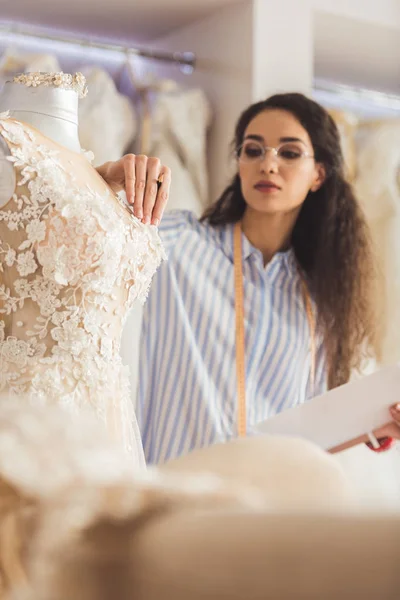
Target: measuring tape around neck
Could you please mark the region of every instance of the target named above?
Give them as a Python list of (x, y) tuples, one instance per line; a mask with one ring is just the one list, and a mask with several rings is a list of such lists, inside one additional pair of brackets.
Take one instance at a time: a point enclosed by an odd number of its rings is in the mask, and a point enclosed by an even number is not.
[[(247, 430), (246, 387), (245, 338), (244, 288), (242, 256), (242, 234), (241, 223), (237, 222), (234, 227), (234, 277), (235, 299), (236, 353), (236, 368), (238, 403), (238, 437), (245, 437)], [(311, 357), (310, 376), (312, 391), (314, 391), (316, 360), (316, 325), (311, 300), (303, 275), (301, 278), (302, 291), (307, 317), (310, 333), (310, 351)]]

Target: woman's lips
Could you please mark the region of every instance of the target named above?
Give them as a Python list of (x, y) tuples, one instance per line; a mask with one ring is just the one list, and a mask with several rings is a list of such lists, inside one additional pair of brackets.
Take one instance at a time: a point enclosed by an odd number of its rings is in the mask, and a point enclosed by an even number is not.
[(268, 181), (260, 181), (253, 187), (256, 189), (261, 192), (266, 193), (276, 191), (280, 190), (279, 186), (272, 182)]

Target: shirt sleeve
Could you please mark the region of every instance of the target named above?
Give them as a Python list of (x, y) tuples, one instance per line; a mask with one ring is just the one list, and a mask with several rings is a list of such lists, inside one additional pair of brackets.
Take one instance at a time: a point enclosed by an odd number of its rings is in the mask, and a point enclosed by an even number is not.
[(168, 212), (164, 215), (159, 227), (159, 233), (163, 244), (168, 257), (182, 235), (186, 232), (199, 229), (201, 226), (195, 214), (189, 211), (175, 210)]
[(323, 339), (319, 339), (316, 356), (315, 373), (315, 377), (314, 386), (312, 385), (311, 374), (311, 370), (308, 382), (307, 397), (309, 399), (320, 395), (326, 392), (328, 388), (327, 381), (328, 380), (327, 373), (327, 363), (326, 356), (325, 347)]

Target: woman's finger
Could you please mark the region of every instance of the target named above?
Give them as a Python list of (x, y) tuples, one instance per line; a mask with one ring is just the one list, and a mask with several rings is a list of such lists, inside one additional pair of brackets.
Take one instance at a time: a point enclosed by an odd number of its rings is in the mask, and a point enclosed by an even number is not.
[(146, 186), (147, 170), (147, 164), (148, 158), (144, 155), (137, 155), (135, 161), (135, 170), (136, 174), (135, 189), (134, 212), (135, 216), (142, 221), (143, 215), (143, 207), (144, 195)]
[(161, 185), (158, 187), (158, 191), (157, 196), (152, 215), (152, 225), (158, 226), (161, 220), (169, 198), (169, 194), (171, 182), (171, 170), (167, 167), (162, 167), (160, 173), (159, 177), (159, 181), (161, 181)]
[[(123, 157), (124, 180), (126, 196), (129, 203), (133, 205), (135, 200), (135, 194), (136, 172), (136, 158), (134, 154), (129, 154)], [(119, 160), (115, 166), (119, 165)]]
[(143, 207), (143, 222), (146, 224), (151, 224), (153, 209), (156, 202), (158, 187), (157, 183), (160, 173), (160, 162), (158, 158), (150, 157), (147, 162), (147, 176)]
[(390, 411), (393, 419), (398, 426), (400, 427), (400, 403), (397, 404), (391, 407)]

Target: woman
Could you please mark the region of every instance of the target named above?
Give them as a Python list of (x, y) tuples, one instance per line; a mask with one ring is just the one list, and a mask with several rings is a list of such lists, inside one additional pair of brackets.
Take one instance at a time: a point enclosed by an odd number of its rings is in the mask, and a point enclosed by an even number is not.
[[(239, 427), (248, 435), (256, 423), (349, 380), (352, 371), (360, 367), (365, 349), (377, 351), (377, 324), (370, 298), (374, 275), (367, 227), (351, 188), (346, 181), (338, 131), (332, 119), (321, 106), (300, 94), (279, 94), (248, 107), (239, 118), (233, 139), (238, 172), (217, 201), (207, 210), (200, 222), (189, 213), (177, 212), (164, 216), (160, 231), (170, 259), (157, 273), (144, 313), (138, 410), (147, 461), (157, 464), (190, 451), (237, 436)], [(153, 216), (156, 189), (154, 183), (162, 169), (156, 159), (126, 157), (118, 163), (104, 165), (99, 171), (115, 189), (124, 185), (138, 217), (158, 225), (168, 190), (168, 181), (163, 183)], [(378, 436), (400, 436), (398, 428), (393, 422), (378, 432)], [(394, 407), (390, 415), (398, 420), (400, 411)], [(237, 335), (244, 324), (245, 343)], [(239, 294), (244, 285), (244, 311)], [(244, 406), (243, 379), (247, 398)], [(242, 361), (245, 346), (245, 374)], [(237, 415), (238, 396), (242, 404)], [(146, 175), (153, 185), (145, 185)]]

